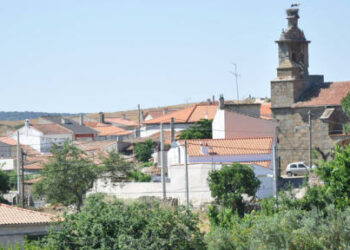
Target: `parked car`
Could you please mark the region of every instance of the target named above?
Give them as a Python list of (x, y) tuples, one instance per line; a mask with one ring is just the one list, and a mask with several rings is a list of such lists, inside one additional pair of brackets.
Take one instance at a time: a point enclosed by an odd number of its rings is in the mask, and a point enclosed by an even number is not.
[[(310, 170), (310, 167), (308, 166), (303, 162), (294, 162), (289, 164), (288, 163), (286, 170), (286, 174), (289, 176), (303, 176), (307, 174)], [(313, 165), (311, 169), (315, 169), (316, 166)]]

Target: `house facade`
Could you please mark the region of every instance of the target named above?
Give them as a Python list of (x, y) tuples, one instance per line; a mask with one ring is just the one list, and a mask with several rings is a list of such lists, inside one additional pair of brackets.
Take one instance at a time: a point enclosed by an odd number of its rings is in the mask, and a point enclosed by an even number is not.
[[(260, 118), (239, 113), (230, 109), (225, 108), (225, 105), (219, 105), (212, 124), (212, 131), (213, 139), (229, 139), (238, 138), (261, 137), (269, 137), (276, 138), (276, 130), (278, 123), (274, 121)], [(219, 100), (223, 103), (223, 97)]]
[[(37, 151), (41, 153), (48, 153), (50, 150), (52, 144), (62, 144), (64, 141), (73, 139), (73, 135), (71, 131), (54, 123), (50, 124), (30, 124), (30, 120), (26, 120), (24, 126), (18, 130), (20, 138), (20, 143), (23, 145), (27, 145), (31, 147)], [(14, 133), (12, 136), (13, 139), (17, 140), (17, 133)]]
[(48, 234), (50, 225), (60, 220), (60, 219), (53, 215), (30, 210), (3, 204), (0, 204), (0, 246), (5, 248), (10, 247), (15, 247), (18, 243), (22, 248), (26, 237), (36, 237)]
[(171, 120), (173, 119), (174, 132), (175, 131), (179, 132), (188, 128), (196, 122), (200, 121), (202, 119), (206, 119), (210, 120), (214, 118), (217, 108), (217, 104), (198, 104), (187, 108), (166, 114), (157, 118), (143, 122), (140, 131), (141, 137), (149, 137), (155, 134), (160, 132), (160, 124), (163, 124), (164, 131), (171, 131)]
[(312, 153), (310, 149), (315, 149), (326, 156), (336, 144), (350, 137), (342, 133), (342, 125), (349, 122), (349, 118), (346, 116), (341, 107), (341, 100), (350, 91), (350, 81), (344, 82), (324, 82), (323, 75), (310, 75), (308, 69), (309, 53), (308, 47), (310, 42), (306, 39), (303, 31), (298, 27), (299, 11), (297, 8), (287, 9), (288, 28), (282, 31), (280, 39), (276, 42), (278, 46), (279, 65), (277, 69), (277, 78), (271, 81), (271, 107), (274, 119), (280, 124), (278, 130), (278, 154), (280, 158), (280, 162), (281, 174), (284, 174), (287, 164), (297, 161), (305, 161), (308, 165), (312, 157)]

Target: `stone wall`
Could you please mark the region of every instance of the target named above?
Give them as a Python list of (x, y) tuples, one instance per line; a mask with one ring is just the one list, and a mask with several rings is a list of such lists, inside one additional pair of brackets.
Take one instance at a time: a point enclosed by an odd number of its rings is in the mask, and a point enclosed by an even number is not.
[[(308, 118), (308, 112), (309, 108), (274, 108), (273, 110), (274, 118), (278, 120), (281, 126), (277, 129), (279, 143), (278, 146), (278, 155), (280, 158), (280, 162), (281, 174), (285, 174), (286, 167), (289, 163), (297, 161), (303, 161), (308, 164), (309, 160), (309, 139)], [(323, 120), (319, 119), (326, 107), (311, 107), (312, 127), (312, 144), (313, 148), (318, 147), (324, 152), (329, 152), (334, 145), (335, 141), (329, 133), (329, 124), (334, 121)], [(335, 119), (337, 123), (341, 123), (346, 117), (338, 115)]]

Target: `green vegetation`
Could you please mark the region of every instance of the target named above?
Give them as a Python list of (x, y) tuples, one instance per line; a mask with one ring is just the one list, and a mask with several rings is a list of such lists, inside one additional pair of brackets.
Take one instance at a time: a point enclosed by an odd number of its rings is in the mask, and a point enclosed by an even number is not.
[(34, 189), (35, 194), (42, 197), (45, 197), (48, 202), (53, 203), (61, 203), (64, 205), (76, 204), (78, 211), (79, 211), (83, 202), (83, 198), (87, 190), (92, 187), (93, 181), (97, 178), (98, 174), (97, 167), (86, 157), (85, 153), (73, 145), (65, 142), (62, 148), (56, 145), (52, 146), (51, 150), (53, 157), (49, 163), (44, 165), (44, 168), (41, 173), (43, 179), (35, 184)]
[(180, 132), (179, 139), (211, 139), (212, 137), (212, 120), (205, 119), (201, 119), (201, 120), (197, 122), (193, 125), (187, 129)]
[(7, 193), (10, 189), (10, 178), (8, 174), (4, 171), (0, 170), (0, 196), (1, 198), (3, 194)]
[(99, 167), (100, 175), (103, 175), (107, 173), (112, 179), (112, 181), (116, 182), (128, 179), (132, 175), (133, 169), (133, 164), (130, 162), (125, 161), (120, 154), (119, 154), (114, 150), (113, 150), (109, 152), (107, 156), (101, 156), (102, 163)]
[(134, 147), (134, 153), (138, 161), (143, 162), (148, 162), (148, 161), (151, 157), (154, 150), (155, 146), (154, 142), (152, 140), (148, 140), (143, 143), (136, 143)]
[[(255, 196), (255, 194), (260, 185), (260, 181), (255, 175), (253, 169), (249, 166), (244, 165), (237, 163), (235, 163), (229, 166), (224, 166), (219, 170), (214, 170), (210, 172), (208, 178), (208, 182), (212, 197), (215, 198), (215, 204), (229, 209), (233, 212), (237, 211), (240, 216), (244, 216), (244, 205), (243, 201), (242, 194), (246, 194), (250, 196)], [(217, 212), (217, 206), (213, 206), (211, 211), (212, 215), (212, 219)]]
[(320, 179), (324, 182), (323, 186), (306, 187), (307, 191), (303, 198), (297, 200), (292, 189), (283, 191), (279, 195), (278, 202), (275, 198), (264, 199), (259, 202), (260, 209), (242, 215), (227, 208), (227, 206), (216, 207), (216, 210), (211, 209), (209, 215), (211, 224), (210, 231), (206, 237), (208, 249), (347, 249), (350, 244), (350, 208), (349, 204), (350, 186), (350, 145), (343, 148), (336, 147), (334, 151), (334, 159), (321, 163), (316, 172)]
[(148, 174), (146, 174), (140, 171), (141, 170), (136, 170), (132, 172), (131, 173), (130, 178), (131, 180), (135, 180), (137, 182), (150, 182), (151, 180), (151, 176)]
[(181, 207), (172, 208), (156, 201), (138, 201), (128, 204), (115, 200), (111, 202), (104, 201), (102, 196), (96, 195), (88, 198), (85, 203), (81, 212), (69, 215), (65, 215), (65, 220), (61, 223), (59, 231), (52, 231), (42, 242), (32, 243), (31, 246), (39, 246), (43, 248), (56, 249), (150, 249), (204, 249), (204, 245), (203, 236), (200, 232), (197, 226), (198, 220), (197, 216)]

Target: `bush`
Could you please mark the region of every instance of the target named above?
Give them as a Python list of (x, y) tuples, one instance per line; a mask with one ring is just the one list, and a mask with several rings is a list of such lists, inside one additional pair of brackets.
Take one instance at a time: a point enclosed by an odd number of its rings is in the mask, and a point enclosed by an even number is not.
[(138, 201), (130, 204), (126, 204), (116, 200), (111, 203), (103, 202), (103, 197), (99, 195), (95, 195), (88, 198), (80, 213), (65, 215), (65, 220), (61, 222), (59, 231), (51, 231), (50, 233), (40, 245), (44, 247), (50, 246), (53, 249), (204, 249), (205, 247), (202, 235), (197, 227), (198, 219), (195, 215), (181, 207), (174, 208), (168, 207), (158, 202), (142, 202)]
[(135, 180), (137, 182), (150, 182), (151, 180), (151, 176), (147, 174), (140, 172), (142, 171), (137, 170), (132, 172), (131, 171), (130, 178), (131, 180)]
[(154, 143), (152, 140), (148, 140), (143, 143), (136, 143), (134, 147), (134, 153), (138, 161), (142, 162), (146, 162), (151, 158), (153, 151), (155, 147)]

